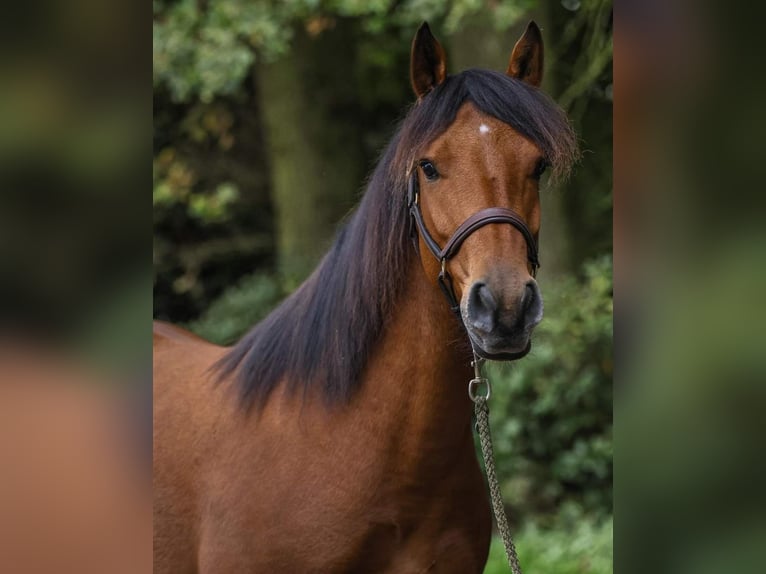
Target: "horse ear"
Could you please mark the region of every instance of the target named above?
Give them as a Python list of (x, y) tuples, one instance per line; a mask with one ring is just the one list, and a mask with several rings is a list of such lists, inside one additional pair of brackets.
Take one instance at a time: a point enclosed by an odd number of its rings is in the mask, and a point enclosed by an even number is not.
[(544, 54), (542, 34), (537, 24), (532, 20), (523, 35), (515, 44), (506, 73), (510, 76), (521, 80), (535, 87), (539, 87), (543, 77), (543, 58)]
[(433, 35), (427, 23), (423, 22), (417, 31), (412, 43), (411, 54), (411, 63), (410, 74), (412, 87), (419, 100), (435, 87), (443, 82), (446, 76), (446, 60), (443, 48)]

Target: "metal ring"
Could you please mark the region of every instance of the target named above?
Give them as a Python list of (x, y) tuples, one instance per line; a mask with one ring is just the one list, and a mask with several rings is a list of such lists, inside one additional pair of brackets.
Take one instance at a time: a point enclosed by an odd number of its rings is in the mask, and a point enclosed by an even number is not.
[[(486, 378), (481, 377), (477, 377), (469, 381), (468, 388), (468, 393), (471, 400), (475, 403), (479, 401), (479, 399), (483, 399), (484, 401), (488, 401), (491, 395), (491, 388), (490, 381)], [(486, 396), (476, 395), (476, 387), (483, 384), (487, 385), (486, 386)]]

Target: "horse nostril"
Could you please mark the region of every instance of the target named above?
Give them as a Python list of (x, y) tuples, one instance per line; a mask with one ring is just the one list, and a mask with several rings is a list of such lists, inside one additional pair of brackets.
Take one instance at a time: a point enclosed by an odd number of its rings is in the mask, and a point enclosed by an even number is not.
[(477, 286), (476, 292), (479, 299), (483, 307), (490, 311), (495, 311), (497, 304), (491, 292), (485, 284), (481, 284)]
[(494, 330), (497, 303), (489, 288), (484, 283), (476, 282), (470, 289), (468, 301), (468, 317), (475, 328), (488, 332)]
[(526, 315), (526, 313), (533, 302), (535, 295), (534, 286), (529, 282), (525, 285), (525, 289), (522, 297), (521, 304), (522, 314)]
[(529, 329), (537, 325), (542, 318), (542, 299), (537, 284), (533, 281), (526, 282), (524, 293), (521, 302), (521, 309), (525, 327)]

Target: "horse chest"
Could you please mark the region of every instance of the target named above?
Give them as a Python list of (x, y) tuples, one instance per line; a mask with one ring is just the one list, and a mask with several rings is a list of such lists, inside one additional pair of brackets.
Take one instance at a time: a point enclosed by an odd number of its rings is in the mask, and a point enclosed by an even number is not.
[[(329, 512), (318, 521), (317, 528), (303, 533), (305, 537), (300, 546), (317, 549), (311, 555), (305, 554), (290, 564), (280, 563), (279, 568), (294, 571), (329, 572), (373, 572), (412, 573), (435, 572), (464, 574), (483, 570), (488, 550), (490, 527), (488, 510), (479, 499), (472, 506), (455, 504), (443, 492), (438, 502), (423, 499), (404, 502), (390, 500), (383, 506), (349, 506)], [(300, 535), (296, 534), (292, 540), (295, 545)]]
[[(247, 490), (220, 505), (227, 512), (210, 514), (203, 528), (200, 571), (209, 574), (228, 572), (458, 572), (462, 573), (481, 572), (487, 557), (491, 527), (489, 509), (478, 468), (474, 473), (459, 469), (431, 481), (400, 473), (363, 472), (351, 465), (330, 468), (306, 467), (300, 475), (271, 476), (269, 482), (248, 481)], [(278, 507), (271, 503), (274, 499), (280, 500)]]
[(423, 501), (417, 510), (411, 506), (405, 506), (391, 513), (397, 517), (385, 522), (368, 518), (368, 525), (364, 534), (358, 536), (358, 551), (352, 560), (348, 571), (391, 572), (481, 572), (486, 560), (490, 524), (481, 500), (472, 505), (460, 505), (443, 497), (438, 501)]

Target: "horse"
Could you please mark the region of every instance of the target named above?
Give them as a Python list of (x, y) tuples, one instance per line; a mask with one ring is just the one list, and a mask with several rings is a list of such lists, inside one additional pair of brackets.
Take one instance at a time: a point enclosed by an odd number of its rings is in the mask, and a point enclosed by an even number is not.
[(487, 360), (516, 360), (530, 351), (532, 331), (542, 318), (543, 305), (535, 275), (540, 224), (539, 178), (549, 166), (556, 177), (564, 174), (576, 159), (576, 138), (564, 112), (539, 89), (543, 72), (543, 44), (540, 29), (532, 21), (513, 48), (506, 73), (475, 69), (448, 76), (444, 50), (425, 22), (416, 33), (411, 46), (410, 77), (415, 99), (375, 167), (357, 209), (340, 229), (334, 243), (307, 281), (232, 347), (219, 347), (175, 326), (159, 323), (154, 330), (154, 413), (155, 573), (350, 572), (482, 572), (491, 537), (491, 518), (484, 479), (474, 451), (471, 402), (466, 391), (473, 351)]

